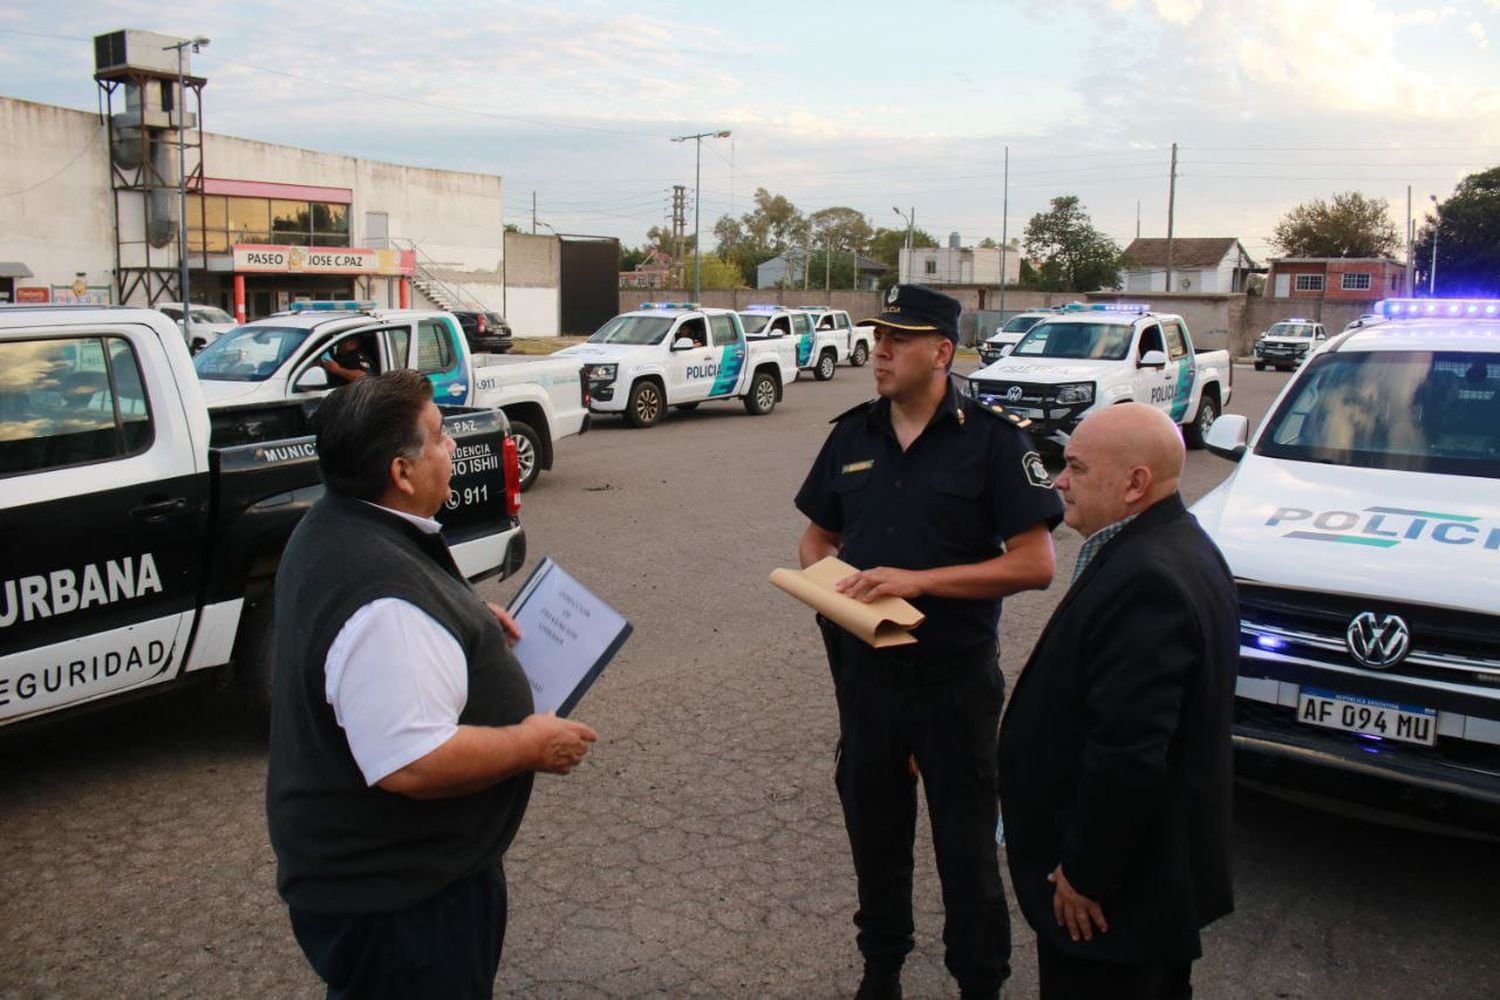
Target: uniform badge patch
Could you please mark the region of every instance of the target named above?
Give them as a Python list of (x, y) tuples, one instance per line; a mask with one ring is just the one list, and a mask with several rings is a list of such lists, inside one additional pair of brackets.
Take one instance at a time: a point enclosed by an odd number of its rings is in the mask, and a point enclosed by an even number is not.
[(1055, 488), (1050, 476), (1038, 452), (1028, 452), (1023, 456), (1022, 463), (1028, 479), (1034, 486), (1045, 488)]
[(865, 460), (846, 464), (842, 467), (841, 472), (847, 474), (869, 470), (875, 465), (874, 460)]

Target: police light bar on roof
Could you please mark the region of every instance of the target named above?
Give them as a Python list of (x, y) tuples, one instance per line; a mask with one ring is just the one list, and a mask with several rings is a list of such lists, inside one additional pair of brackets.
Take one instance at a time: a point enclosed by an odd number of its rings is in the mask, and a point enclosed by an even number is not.
[(700, 308), (700, 304), (690, 302), (674, 303), (670, 302), (654, 303), (648, 302), (640, 304), (639, 309), (644, 310), (676, 310), (695, 309)]
[(1062, 307), (1060, 311), (1066, 312), (1085, 311), (1144, 313), (1150, 311), (1150, 305), (1145, 303), (1118, 303), (1070, 303)]
[(1376, 304), (1376, 312), (1388, 319), (1421, 318), (1437, 317), (1444, 318), (1500, 318), (1500, 300), (1492, 299), (1385, 299)]
[(303, 300), (292, 302), (290, 308), (292, 312), (313, 311), (369, 311), (377, 308), (377, 303), (373, 300), (332, 300), (310, 301)]
[(775, 304), (766, 304), (749, 304), (741, 311), (750, 312), (774, 311), (784, 308)]
[(1300, 323), (1305, 323), (1309, 321), (1305, 318), (1297, 317), (1291, 317), (1283, 322)]

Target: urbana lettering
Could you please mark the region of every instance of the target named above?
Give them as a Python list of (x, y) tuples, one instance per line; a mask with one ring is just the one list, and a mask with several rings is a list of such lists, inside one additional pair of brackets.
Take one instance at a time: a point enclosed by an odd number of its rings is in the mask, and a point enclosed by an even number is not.
[(166, 664), (168, 650), (164, 642), (153, 640), (141, 646), (132, 645), (124, 651), (112, 650), (86, 658), (25, 671), (9, 678), (0, 678), (0, 706), (31, 699), (40, 694), (54, 694), (65, 689), (83, 689), (117, 677), (137, 671), (156, 672)]
[(78, 570), (60, 569), (45, 573), (0, 581), (0, 628), (87, 609), (92, 606), (114, 603), (164, 591), (153, 555), (147, 553), (140, 556), (87, 564)]

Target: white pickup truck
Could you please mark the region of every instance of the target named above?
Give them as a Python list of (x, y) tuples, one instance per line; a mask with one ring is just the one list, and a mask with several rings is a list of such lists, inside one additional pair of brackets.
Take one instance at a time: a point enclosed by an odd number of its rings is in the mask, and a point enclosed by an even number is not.
[(789, 365), (795, 377), (812, 354), (811, 316), (792, 311), (779, 305), (750, 305), (738, 312), (739, 319), (748, 343), (772, 349), (782, 358), (783, 370)]
[[(181, 332), (164, 314), (150, 309), (0, 306), (0, 631), (0, 729), (231, 672), (253, 702), (265, 706), (274, 662), (272, 589), (285, 541), (322, 490), (306, 408), (293, 399), (265, 405), (262, 428), (277, 426), (277, 435), (241, 436), (241, 427), (212, 423)], [(470, 579), (515, 572), (525, 560), (515, 448), (502, 414), (490, 409), (444, 406), (445, 426), (465, 458), (455, 462), (451, 497), (437, 516), (459, 569)]]
[(1152, 312), (1147, 305), (1119, 303), (1069, 306), (1032, 326), (1010, 354), (970, 375), (968, 388), (974, 396), (996, 402), (1032, 420), (1031, 432), (1039, 445), (1065, 446), (1078, 422), (1093, 409), (1131, 401), (1145, 402), (1168, 413), (1182, 428), (1188, 446), (1202, 448), (1204, 435), (1230, 400), (1233, 368), (1227, 350), (1194, 349), (1186, 323), (1178, 315)]
[(616, 316), (604, 324), (587, 342), (557, 352), (552, 358), (566, 358), (584, 366), (590, 408), (596, 413), (621, 413), (632, 427), (648, 427), (660, 422), (668, 405), (683, 411), (694, 409), (703, 401), (740, 399), (750, 415), (768, 415), (781, 399), (784, 385), (795, 379), (797, 369), (786, 355), (758, 340), (747, 340), (737, 312), (687, 303), (644, 303), (639, 309)]
[(553, 467), (556, 440), (588, 430), (589, 420), (587, 389), (578, 363), (542, 358), (522, 358), (505, 355), (471, 354), (458, 320), (448, 312), (427, 310), (377, 310), (372, 302), (342, 301), (298, 304), (302, 307), (241, 326), (223, 335), (195, 357), (194, 364), (216, 426), (226, 421), (241, 424), (240, 437), (261, 431), (276, 434), (282, 429), (265, 421), (263, 409), (290, 400), (316, 400), (334, 388), (320, 363), (338, 343), (353, 336), (379, 372), (406, 366), (424, 373), (433, 383), (435, 400), (441, 405), (470, 405), (504, 410), (518, 447), (523, 491), (533, 485), (542, 470)]
[(870, 325), (855, 325), (846, 311), (822, 306), (803, 306), (792, 310), (811, 317), (813, 329), (811, 336), (807, 341), (799, 367), (813, 370), (815, 380), (824, 381), (832, 379), (836, 365), (847, 361), (852, 367), (860, 367), (866, 363), (873, 349), (874, 339), (874, 327)]
[(1307, 357), (1310, 352), (1322, 346), (1328, 337), (1323, 323), (1301, 318), (1290, 318), (1274, 324), (1257, 338), (1253, 346), (1255, 370), (1262, 371), (1268, 366), (1290, 370), (1297, 368)]

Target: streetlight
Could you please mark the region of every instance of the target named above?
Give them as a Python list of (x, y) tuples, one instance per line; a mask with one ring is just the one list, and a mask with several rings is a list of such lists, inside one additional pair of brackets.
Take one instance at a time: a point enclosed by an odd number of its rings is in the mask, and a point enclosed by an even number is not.
[(1428, 195), (1433, 204), (1436, 217), (1436, 221), (1434, 226), (1429, 279), (1429, 298), (1433, 297), (1435, 293), (1435, 282), (1437, 270), (1438, 250), (1438, 242), (1441, 220), (1441, 209), (1435, 194)]
[(179, 143), (179, 276), (183, 315), (183, 327), (184, 337), (190, 345), (192, 341), (187, 246), (186, 206), (187, 202), (187, 179), (185, 163), (185, 128), (186, 106), (184, 51), (190, 45), (195, 54), (210, 42), (210, 38), (199, 36), (163, 47), (163, 51), (176, 49), (178, 62), (178, 91), (176, 96)]
[(723, 138), (731, 136), (730, 130), (716, 130), (671, 138), (673, 142), (683, 142), (691, 139), (696, 142), (694, 199), (695, 215), (694, 248), (695, 261), (693, 302), (701, 300), (701, 248), (699, 244), (700, 236), (700, 202), (699, 189), (701, 181), (701, 140), (706, 137)]
[[(893, 211), (907, 223), (907, 232), (904, 246), (908, 254), (908, 269), (910, 266), (910, 252), (912, 248), (915, 210), (913, 206), (909, 215), (893, 205)], [(898, 283), (901, 279), (900, 268), (898, 261), (898, 275), (897, 277)]]

